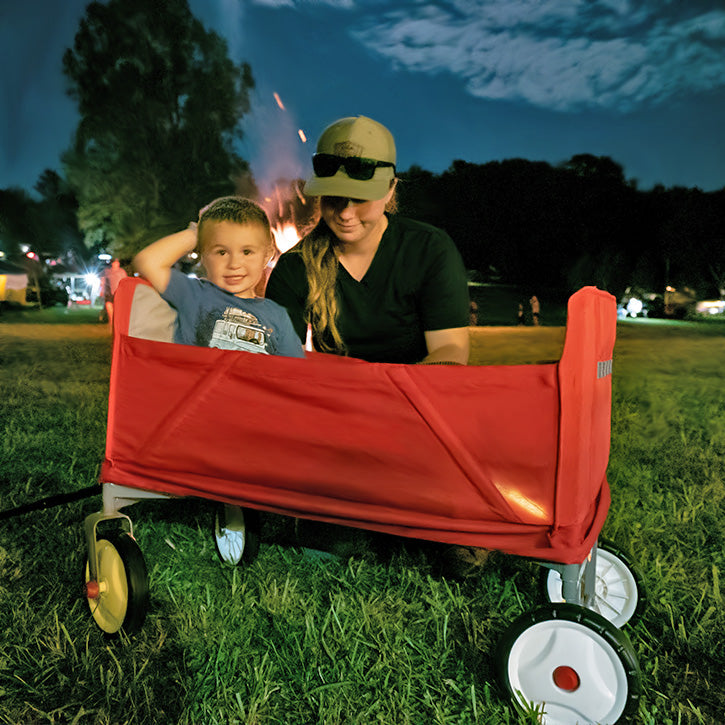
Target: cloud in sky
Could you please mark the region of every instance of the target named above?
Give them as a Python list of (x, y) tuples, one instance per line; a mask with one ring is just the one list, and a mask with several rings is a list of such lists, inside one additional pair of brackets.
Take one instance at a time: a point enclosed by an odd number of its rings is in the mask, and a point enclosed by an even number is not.
[(325, 5), (345, 9), (352, 9), (356, 7), (356, 0), (253, 0), (255, 4), (272, 8), (289, 7), (294, 7), (307, 4)]
[(689, 94), (725, 87), (725, 9), (718, 0), (682, 3), (671, 0), (450, 0), (446, 2), (399, 0), (393, 5), (376, 0), (256, 0), (269, 7), (323, 5), (350, 12), (349, 36), (372, 52), (389, 60), (397, 69), (430, 74), (448, 73), (460, 79), (470, 94), (484, 99), (518, 101), (557, 111), (597, 109), (625, 112)]

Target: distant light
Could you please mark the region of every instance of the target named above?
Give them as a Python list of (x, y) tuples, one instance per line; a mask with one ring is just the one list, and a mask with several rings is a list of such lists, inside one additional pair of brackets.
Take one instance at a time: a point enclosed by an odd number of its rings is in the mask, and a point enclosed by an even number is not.
[(704, 300), (697, 303), (696, 307), (696, 311), (698, 314), (709, 315), (707, 314), (716, 315), (725, 313), (725, 300)]
[(31, 248), (27, 245), (21, 245), (20, 248), (22, 253), (27, 253), (30, 249)]
[(107, 262), (112, 260), (112, 255), (107, 253), (98, 253), (97, 258), (101, 261)]
[(28, 258), (36, 260), (40, 260), (37, 254), (36, 253), (31, 251), (27, 251), (25, 255)]
[(98, 275), (94, 273), (88, 273), (84, 275), (84, 280), (88, 286), (93, 287), (100, 283), (100, 279)]
[(198, 259), (198, 255), (199, 256), (197, 252), (192, 252), (188, 254), (189, 258), (190, 258), (194, 260)]
[(627, 304), (627, 311), (631, 316), (635, 317), (641, 313), (643, 308), (643, 304), (642, 301), (632, 296)]
[(1, 250), (0, 251), (0, 258), (4, 257), (5, 256), (5, 252)]
[(307, 139), (305, 134), (303, 130), (299, 128), (298, 133), (298, 134), (302, 142), (305, 143), (307, 142)]

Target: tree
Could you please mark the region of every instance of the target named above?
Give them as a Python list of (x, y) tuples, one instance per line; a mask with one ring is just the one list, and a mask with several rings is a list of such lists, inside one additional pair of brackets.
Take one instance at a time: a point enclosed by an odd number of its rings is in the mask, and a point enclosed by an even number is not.
[(87, 254), (77, 223), (78, 202), (67, 181), (54, 170), (46, 169), (40, 176), (34, 188), (41, 198), (35, 213), (38, 215), (41, 228), (37, 251), (42, 257), (62, 257), (69, 262), (81, 262)]
[(0, 234), (3, 250), (10, 258), (21, 258), (24, 245), (43, 258), (72, 256), (78, 261), (86, 255), (76, 222), (77, 202), (66, 182), (54, 171), (46, 169), (34, 188), (41, 198), (37, 200), (21, 189), (10, 189), (0, 190)]
[(656, 187), (650, 192), (639, 191), (635, 183), (625, 180), (622, 166), (609, 158), (580, 153), (559, 166), (519, 159), (508, 159), (479, 165), (456, 159), (443, 174), (433, 174), (415, 165), (401, 175), (400, 212), (445, 229), (456, 244), (468, 269), (475, 269), (485, 274), (493, 267), (504, 282), (535, 291), (554, 288), (570, 292), (584, 285), (594, 284), (618, 295), (631, 285), (650, 291), (663, 290), (666, 284), (693, 286), (702, 297), (725, 292), (725, 190), (705, 194), (702, 190)]
[(444, 222), (444, 216), (441, 201), (441, 197), (437, 182), (438, 177), (433, 175), (432, 172), (422, 169), (419, 165), (413, 165), (406, 171), (398, 174), (400, 181), (397, 187), (397, 194), (398, 206), (401, 213), (412, 218), (423, 220), (436, 226), (442, 226)]
[(637, 211), (637, 192), (635, 186), (626, 182), (622, 166), (607, 156), (596, 156), (589, 154), (578, 154), (559, 166), (559, 170), (570, 179), (567, 195), (573, 214), (581, 231), (576, 249), (572, 249), (567, 271), (570, 289), (585, 284), (596, 284), (616, 294), (621, 294), (627, 286), (631, 285), (633, 271), (642, 258), (641, 225)]
[(595, 178), (601, 181), (608, 180), (617, 184), (625, 185), (625, 180), (623, 167), (608, 156), (595, 156), (591, 154), (576, 154), (568, 161), (563, 163), (560, 167), (572, 172), (582, 178)]
[(35, 203), (26, 191), (19, 188), (0, 189), (0, 248), (9, 259), (19, 258), (21, 254), (20, 247), (24, 244), (30, 245), (35, 238), (35, 230), (29, 228), (28, 224), (35, 220), (31, 210)]
[(73, 147), (63, 155), (64, 168), (79, 201), (79, 225), (87, 236), (103, 237), (117, 255), (130, 256), (152, 239), (193, 219), (199, 208), (217, 196), (241, 190), (248, 194), (256, 192), (247, 163), (234, 152), (234, 141), (241, 137), (241, 120), (249, 109), (249, 91), (255, 85), (248, 64), (236, 65), (228, 58), (227, 43), (192, 16), (186, 0), (168, 0), (164, 3), (141, 0), (111, 0), (106, 4), (90, 2), (71, 48), (63, 57), (63, 70), (69, 81), (69, 95), (77, 102), (81, 117)]

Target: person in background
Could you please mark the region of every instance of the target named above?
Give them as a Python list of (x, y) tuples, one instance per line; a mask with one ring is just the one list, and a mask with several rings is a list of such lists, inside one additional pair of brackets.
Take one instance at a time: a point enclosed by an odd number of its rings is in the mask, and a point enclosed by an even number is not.
[(430, 225), (394, 215), (396, 147), (391, 132), (381, 124), (364, 116), (342, 118), (324, 129), (312, 160), (314, 173), (304, 186), (305, 195), (319, 198), (321, 219), (297, 245), (281, 256), (269, 278), (265, 296), (286, 307), (300, 339), (304, 339), (309, 324), (315, 350), (354, 357), (373, 362), (467, 364), (469, 351), (469, 300), (465, 270), (460, 254), (447, 233)]
[(474, 326), (478, 326), (478, 306), (475, 301), (471, 300), (470, 304), (469, 315), (470, 319), (469, 320), (469, 325)]
[[(253, 201), (238, 196), (229, 196), (216, 199), (201, 211), (198, 224), (192, 222), (188, 228), (160, 239), (139, 252), (133, 260), (134, 267), (177, 312), (174, 341), (179, 343), (298, 357), (305, 355), (285, 309), (269, 299), (257, 297), (254, 290), (274, 252), (273, 238), (266, 212)], [(207, 277), (203, 279), (190, 278), (174, 267), (176, 262), (197, 248)]]
[(540, 323), (539, 317), (540, 311), (540, 303), (537, 297), (535, 295), (530, 298), (530, 303), (532, 315), (532, 324), (537, 327)]
[(113, 258), (110, 264), (104, 271), (101, 278), (101, 295), (104, 301), (104, 310), (107, 322), (112, 331), (113, 328), (113, 299), (121, 280), (127, 276), (127, 272), (122, 267), (119, 259)]

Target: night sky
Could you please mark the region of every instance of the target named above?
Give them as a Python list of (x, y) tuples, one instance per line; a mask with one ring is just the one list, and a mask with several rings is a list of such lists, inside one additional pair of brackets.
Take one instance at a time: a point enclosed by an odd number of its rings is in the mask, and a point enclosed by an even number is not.
[[(253, 96), (253, 111), (244, 121), (245, 137), (239, 147), (263, 189), (280, 177), (306, 176), (314, 143), (323, 127), (340, 116), (365, 114), (388, 125), (397, 140), (399, 170), (415, 165), (440, 173), (456, 159), (479, 163), (515, 157), (558, 164), (579, 152), (611, 156), (643, 190), (658, 184), (716, 190), (725, 186), (725, 4), (720, 0), (459, 0), (438, 3), (407, 0), (189, 0), (192, 13), (227, 39), (233, 60), (250, 62), (257, 86)], [(87, 5), (86, 0), (0, 0), (0, 188), (18, 186), (31, 190), (44, 168), (60, 169), (58, 156), (68, 147), (78, 119), (73, 102), (65, 95), (61, 61)], [(304, 145), (297, 131), (301, 128), (310, 140)]]

